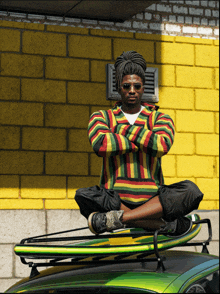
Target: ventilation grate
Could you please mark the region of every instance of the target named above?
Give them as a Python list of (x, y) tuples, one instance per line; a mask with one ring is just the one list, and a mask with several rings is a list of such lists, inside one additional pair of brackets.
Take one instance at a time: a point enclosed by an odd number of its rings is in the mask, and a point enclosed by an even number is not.
[[(149, 102), (153, 102), (155, 103), (159, 101), (158, 80), (158, 68), (154, 68), (148, 67), (145, 73), (145, 88), (144, 93), (142, 97), (142, 101)], [(119, 100), (122, 98), (119, 94), (116, 89), (115, 72), (114, 65), (112, 64), (107, 64), (106, 67), (106, 86), (107, 84), (106, 91), (106, 99), (109, 100)]]

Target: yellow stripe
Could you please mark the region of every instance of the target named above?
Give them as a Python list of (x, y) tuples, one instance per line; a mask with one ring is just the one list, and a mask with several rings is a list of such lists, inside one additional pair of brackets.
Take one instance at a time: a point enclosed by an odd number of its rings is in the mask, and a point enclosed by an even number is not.
[(131, 174), (131, 178), (134, 178), (134, 164), (133, 153), (129, 153), (129, 158), (130, 164), (129, 165)]
[(131, 201), (129, 202), (133, 202), (137, 203), (143, 201), (148, 201), (148, 199), (144, 198), (133, 199), (128, 197), (121, 197), (121, 199)]
[(148, 170), (146, 161), (146, 157), (147, 155), (143, 152), (142, 151), (143, 156), (143, 160), (144, 174), (144, 178), (149, 178), (148, 174)]
[(116, 156), (117, 163), (117, 167), (118, 177), (121, 177), (121, 169), (120, 156)]
[(163, 155), (164, 151), (164, 150), (160, 140), (160, 136), (158, 136), (157, 139), (157, 157), (160, 157), (162, 152)]
[[(125, 187), (125, 191), (127, 186), (127, 188), (130, 188), (139, 189), (143, 188), (144, 190), (144, 188), (151, 189), (156, 189), (157, 191), (158, 187), (153, 183), (151, 183), (147, 184), (147, 183), (143, 185), (141, 184), (131, 184), (126, 182), (120, 183), (116, 182), (118, 183), (115, 183), (115, 187)], [(126, 188), (125, 186), (126, 184)]]

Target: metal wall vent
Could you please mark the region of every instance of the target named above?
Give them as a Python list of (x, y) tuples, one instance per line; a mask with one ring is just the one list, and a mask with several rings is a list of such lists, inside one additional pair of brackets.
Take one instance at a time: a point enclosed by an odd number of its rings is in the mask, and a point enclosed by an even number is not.
[[(158, 78), (158, 68), (154, 68), (148, 67), (145, 73), (145, 89), (144, 93), (142, 97), (142, 101), (149, 102), (155, 102), (153, 103), (159, 102)], [(116, 89), (115, 74), (114, 64), (107, 64), (106, 67), (106, 99), (109, 100), (121, 100), (121, 96), (118, 93)]]

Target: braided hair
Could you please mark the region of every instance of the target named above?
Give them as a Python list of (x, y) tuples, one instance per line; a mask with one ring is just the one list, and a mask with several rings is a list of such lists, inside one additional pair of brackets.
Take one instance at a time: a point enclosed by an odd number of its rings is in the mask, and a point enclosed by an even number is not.
[(116, 89), (119, 90), (122, 81), (124, 76), (127, 75), (137, 74), (142, 80), (143, 84), (145, 83), (145, 71), (147, 67), (146, 62), (142, 55), (133, 50), (131, 51), (124, 52), (118, 57), (117, 58), (115, 63), (115, 67), (116, 75), (115, 73), (116, 83)]

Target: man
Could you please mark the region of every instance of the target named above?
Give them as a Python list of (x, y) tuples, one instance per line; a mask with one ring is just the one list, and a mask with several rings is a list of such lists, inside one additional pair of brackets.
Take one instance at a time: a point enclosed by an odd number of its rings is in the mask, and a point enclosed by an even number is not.
[(93, 113), (90, 119), (88, 129), (89, 139), (96, 154), (103, 158), (103, 165), (101, 174), (100, 187), (96, 186), (77, 190), (75, 198), (80, 208), (81, 213), (88, 219), (88, 224), (91, 231), (96, 234), (125, 227), (140, 227), (150, 230), (160, 229), (165, 234), (172, 236), (180, 236), (185, 234), (191, 229), (192, 223), (185, 215), (198, 207), (203, 195), (196, 185), (188, 180), (168, 186), (164, 185), (161, 163), (161, 157), (168, 153), (173, 143), (174, 137), (174, 125), (172, 120), (169, 116), (158, 111), (159, 107), (141, 101), (144, 90), (146, 63), (143, 57), (135, 51), (128, 51), (119, 56), (115, 63), (117, 92), (121, 95), (121, 100), (115, 104), (114, 108), (107, 111), (100, 111)]

